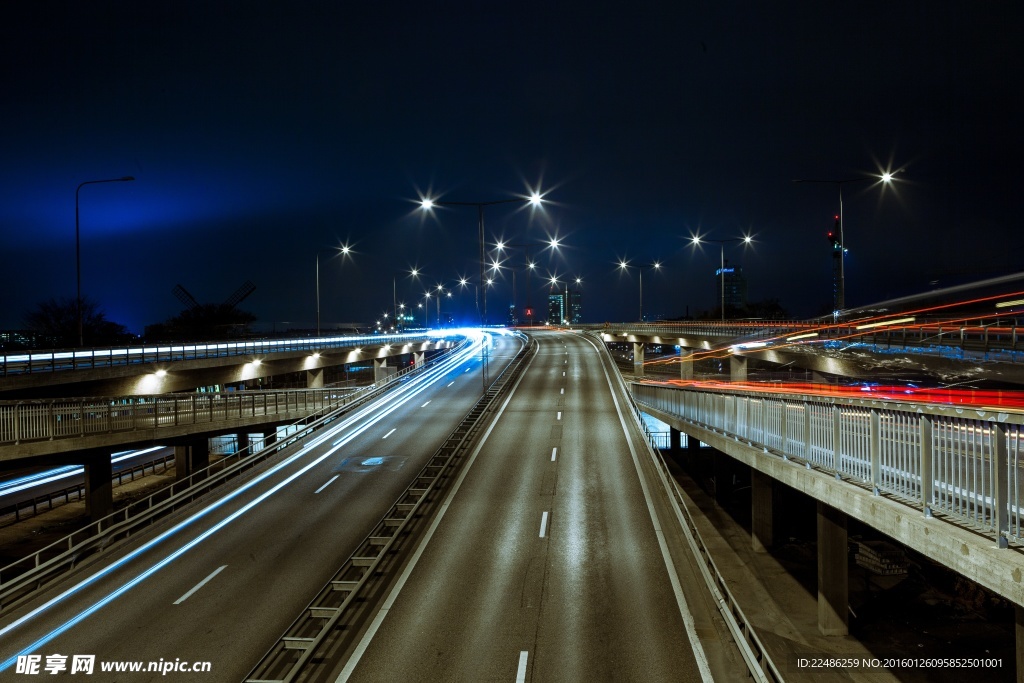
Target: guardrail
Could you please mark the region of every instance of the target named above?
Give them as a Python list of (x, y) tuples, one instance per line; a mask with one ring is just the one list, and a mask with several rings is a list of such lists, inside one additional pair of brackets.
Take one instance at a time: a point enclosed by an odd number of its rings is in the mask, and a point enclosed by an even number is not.
[(249, 391), (218, 393), (168, 394), (152, 396), (94, 397), (78, 399), (48, 399), (13, 401), (0, 401), (0, 445), (82, 438), (88, 435), (150, 430), (187, 425), (211, 424), (224, 421), (275, 415), (299, 411), (316, 411), (340, 401), (342, 405), (357, 393), (346, 389), (307, 389), (303, 390)]
[(81, 557), (96, 550), (109, 548), (115, 540), (127, 536), (143, 525), (149, 524), (204, 495), (217, 486), (247, 471), (296, 441), (337, 419), (342, 413), (366, 402), (404, 381), (406, 374), (421, 371), (440, 362), (471, 343), (468, 339), (421, 366), (405, 368), (382, 384), (370, 386), (359, 392), (357, 397), (330, 405), (304, 419), (317, 418), (307, 425), (301, 420), (294, 423), (300, 428), (284, 441), (264, 445), (260, 451), (251, 453), (252, 446), (222, 459), (126, 507), (96, 521), (37, 551), (0, 569), (0, 610), (26, 596), (52, 578), (73, 566)]
[(232, 356), (295, 351), (312, 351), (328, 348), (341, 348), (361, 344), (378, 345), (415, 342), (443, 338), (444, 334), (430, 335), (419, 332), (393, 335), (372, 335), (222, 342), (145, 345), (66, 350), (56, 349), (4, 355), (0, 356), (0, 377), (39, 372), (49, 372), (140, 364), (206, 359)]
[(876, 494), (885, 493), (930, 515), (936, 513), (972, 527), (994, 538), (1000, 547), (1024, 541), (1024, 431), (1021, 416), (984, 410), (968, 411), (921, 405), (811, 397), (766, 395), (749, 392), (669, 387), (649, 384), (630, 383), (630, 392), (637, 403), (678, 417), (690, 423), (722, 433), (788, 459), (795, 459)]

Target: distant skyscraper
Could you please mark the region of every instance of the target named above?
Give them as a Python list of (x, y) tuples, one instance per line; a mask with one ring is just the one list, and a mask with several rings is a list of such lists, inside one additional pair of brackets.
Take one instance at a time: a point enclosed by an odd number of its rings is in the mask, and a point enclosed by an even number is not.
[(567, 291), (568, 297), (568, 319), (571, 324), (576, 325), (582, 323), (582, 291), (578, 290)]
[(747, 302), (747, 284), (740, 266), (729, 266), (726, 260), (724, 269), (718, 267), (715, 271), (715, 294), (716, 308), (722, 305), (723, 293), (722, 289), (724, 280), (724, 306), (726, 315), (745, 309)]
[(549, 294), (548, 301), (548, 323), (552, 325), (561, 325), (566, 319), (566, 308), (565, 293), (553, 289)]

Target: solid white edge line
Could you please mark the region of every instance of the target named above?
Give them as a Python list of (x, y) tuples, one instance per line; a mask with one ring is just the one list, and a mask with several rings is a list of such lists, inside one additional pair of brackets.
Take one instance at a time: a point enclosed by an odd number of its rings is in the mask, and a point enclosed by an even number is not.
[(543, 511), (542, 516), (539, 537), (544, 538), (546, 534), (548, 519), (548, 511)]
[[(678, 574), (673, 563), (657, 513), (654, 507), (650, 492), (643, 474), (633, 439), (629, 437), (629, 430), (621, 409), (618, 396), (612, 384), (612, 380), (602, 358), (601, 366), (612, 395), (616, 411), (627, 438), (627, 442), (642, 489), (663, 558), (691, 646), (703, 683), (715, 683), (707, 659), (707, 658), (696, 632), (695, 623), (682, 590)], [(594, 342), (584, 338), (600, 354)]]
[(185, 601), (227, 567), (229, 565), (223, 565), (215, 570), (172, 604), (177, 605), (182, 603)]
[(377, 631), (390, 610), (426, 548), (476, 459), (515, 393), (533, 362), (532, 358), (529, 364), (517, 380), (489, 426), (478, 443), (449, 493), (446, 497), (433, 521), (399, 579), (379, 610), (350, 657), (335, 683), (344, 683), (348, 681)]
[(382, 437), (382, 439), (386, 439), (387, 438), (397, 430), (397, 428), (393, 428)]
[(321, 492), (337, 479), (338, 479), (340, 475), (335, 475), (329, 480), (316, 490), (314, 493), (317, 494)]
[(557, 453), (557, 447), (553, 447), (552, 449), (551, 456), (551, 460), (553, 463), (556, 459)]
[(528, 651), (525, 650), (520, 652), (516, 678), (516, 683), (525, 683), (528, 657)]

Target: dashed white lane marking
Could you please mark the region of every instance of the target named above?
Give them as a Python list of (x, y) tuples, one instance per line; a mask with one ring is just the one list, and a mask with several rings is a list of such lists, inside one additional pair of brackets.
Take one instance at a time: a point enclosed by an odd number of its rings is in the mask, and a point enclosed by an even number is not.
[(557, 447), (553, 447), (552, 450), (551, 456), (551, 460), (553, 463), (556, 459), (557, 455)]
[(227, 567), (227, 565), (223, 565), (215, 570), (176, 601), (173, 604), (177, 605), (182, 603), (186, 600)]
[(560, 389), (560, 394), (564, 394), (564, 387)]
[(526, 677), (526, 672), (528, 657), (528, 651), (521, 651), (519, 657), (519, 661), (516, 678), (516, 683), (525, 683)]
[(391, 434), (395, 432), (397, 428), (393, 428), (386, 434), (381, 438), (384, 439), (388, 438)]
[(564, 377), (566, 374), (563, 370), (562, 376)]
[(557, 414), (557, 420), (561, 420), (562, 415), (561, 411), (558, 411)]
[(316, 490), (315, 493), (316, 495), (322, 491), (337, 479), (338, 479), (339, 475), (336, 475)]
[(429, 400), (425, 402), (421, 407), (426, 407), (431, 401)]
[(542, 517), (539, 537), (544, 538), (546, 535), (548, 519), (548, 513), (549, 512), (545, 511), (542, 513)]
[(447, 386), (447, 387), (451, 387), (454, 383), (454, 381), (450, 382)]

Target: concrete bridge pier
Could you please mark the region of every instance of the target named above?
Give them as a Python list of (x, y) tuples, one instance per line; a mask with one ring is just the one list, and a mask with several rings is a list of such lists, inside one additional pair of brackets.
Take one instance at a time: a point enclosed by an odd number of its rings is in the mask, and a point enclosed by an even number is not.
[(240, 432), (236, 434), (236, 452), (240, 452), (244, 451), (250, 447), (250, 441), (248, 432)]
[(730, 381), (738, 381), (742, 382), (747, 380), (747, 370), (748, 360), (745, 356), (737, 355), (732, 355), (729, 362), (730, 372)]
[(1015, 605), (1016, 639), (1016, 679), (1018, 683), (1024, 683), (1024, 608), (1020, 605)]
[(417, 368), (421, 368), (425, 363), (425, 352), (422, 351), (413, 353), (414, 367)]
[(682, 454), (682, 431), (670, 426), (669, 454), (671, 458), (678, 460)]
[(633, 372), (636, 377), (644, 377), (645, 346), (643, 343), (639, 343), (633, 342)]
[(817, 505), (818, 592), (818, 627), (823, 636), (842, 636), (848, 634), (848, 611), (849, 607), (848, 576), (847, 515), (819, 501)]
[(174, 445), (176, 479), (180, 481), (201, 470), (209, 465), (209, 440), (206, 436), (184, 440)]
[(306, 371), (306, 384), (307, 388), (324, 388), (324, 368), (317, 368)]
[(376, 359), (373, 361), (374, 367), (374, 383), (377, 384), (387, 379), (387, 372), (386, 357), (381, 359)]
[(263, 430), (263, 448), (265, 449), (272, 446), (277, 440), (277, 427), (275, 426)]
[(112, 494), (112, 476), (111, 453), (105, 450), (94, 450), (86, 452), (84, 463), (84, 478), (85, 488), (84, 493), (87, 513), (93, 522), (113, 512)]
[(731, 462), (732, 458), (726, 454), (717, 450), (713, 450), (712, 461), (713, 474), (715, 485), (715, 500), (721, 506), (726, 506), (730, 499), (733, 487)]
[(683, 348), (680, 352), (680, 379), (685, 380), (691, 380), (694, 378), (693, 355), (693, 351)]
[(757, 553), (763, 553), (773, 546), (773, 481), (771, 476), (752, 468), (751, 473), (752, 537), (752, 550)]

